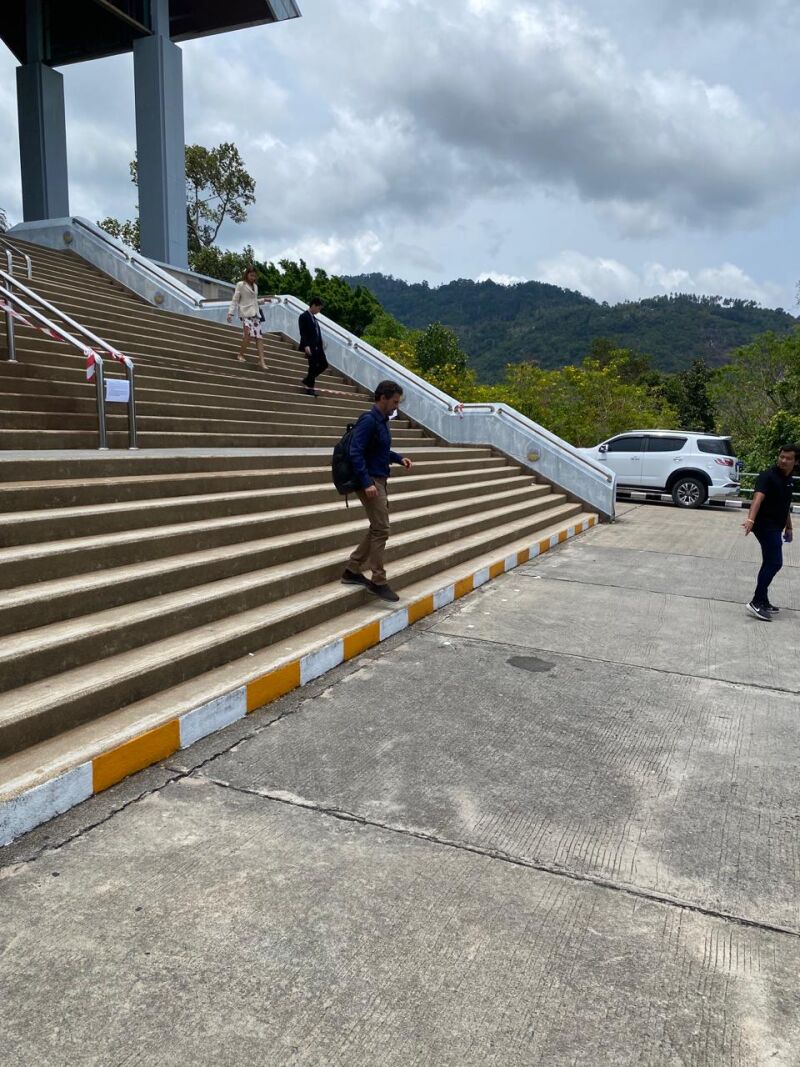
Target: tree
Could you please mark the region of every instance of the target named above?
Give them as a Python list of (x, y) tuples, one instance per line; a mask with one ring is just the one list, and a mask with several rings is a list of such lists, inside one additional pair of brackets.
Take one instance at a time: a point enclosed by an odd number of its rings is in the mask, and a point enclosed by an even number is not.
[(640, 384), (652, 371), (652, 361), (650, 356), (628, 348), (621, 347), (611, 340), (604, 337), (594, 338), (591, 345), (588, 358), (596, 361), (602, 368), (615, 363), (619, 375), (622, 380), (630, 384)]
[[(240, 223), (247, 219), (246, 207), (255, 202), (255, 181), (246, 170), (237, 148), (233, 143), (225, 142), (211, 149), (198, 145), (186, 145), (185, 152), (188, 243), (190, 255), (213, 245), (225, 220)], [(108, 217), (97, 225), (138, 250), (140, 234), (139, 219), (121, 221)], [(138, 164), (136, 158), (129, 164), (132, 183), (138, 187)]]
[(139, 219), (120, 221), (112, 217), (108, 217), (98, 222), (98, 226), (111, 235), (137, 251), (140, 251), (140, 228)]
[(0, 208), (0, 233), (5, 232), (8, 224), (7, 215), (4, 209)]
[(238, 225), (247, 219), (246, 207), (255, 202), (255, 181), (246, 170), (237, 148), (233, 143), (225, 142), (210, 150), (198, 145), (186, 146), (187, 219), (189, 231), (189, 248), (194, 251), (213, 245), (226, 218)]
[(696, 430), (712, 434), (715, 429), (715, 408), (708, 390), (715, 374), (703, 360), (695, 360), (688, 369), (676, 374), (659, 376), (659, 383), (653, 382), (664, 397), (677, 411), (680, 427), (687, 430)]
[(779, 411), (755, 433), (750, 448), (744, 457), (744, 468), (746, 472), (757, 473), (772, 465), (781, 446), (789, 443), (800, 444), (800, 413), (791, 414), (785, 411)]
[(766, 422), (780, 411), (800, 412), (800, 330), (796, 329), (784, 337), (771, 332), (760, 335), (751, 343), (737, 349), (730, 364), (718, 369), (709, 384), (709, 392), (716, 407), (718, 426), (722, 432), (732, 434), (737, 452), (744, 454), (751, 448), (758, 432)]
[(416, 349), (418, 365), (423, 376), (427, 376), (432, 371), (450, 366), (455, 372), (464, 372), (467, 368), (467, 356), (461, 349), (455, 332), (438, 322), (433, 322), (423, 331), (416, 345)]
[(502, 387), (491, 387), (492, 399), (504, 401), (557, 435), (579, 447), (594, 445), (614, 434), (639, 426), (673, 427), (677, 425), (677, 413), (664, 399), (652, 393), (646, 386), (630, 384), (623, 379), (622, 369), (613, 361), (604, 366), (599, 361), (587, 358), (579, 366), (569, 365), (557, 370), (545, 370), (533, 364), (512, 364), (507, 367), (506, 379)]

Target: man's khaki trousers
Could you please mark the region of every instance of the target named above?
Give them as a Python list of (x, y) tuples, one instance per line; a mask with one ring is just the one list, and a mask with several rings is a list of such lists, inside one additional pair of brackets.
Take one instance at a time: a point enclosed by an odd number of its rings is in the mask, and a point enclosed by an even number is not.
[(371, 569), (373, 583), (380, 585), (386, 584), (386, 575), (384, 567), (384, 551), (390, 530), (387, 485), (387, 479), (376, 477), (372, 480), (378, 491), (377, 497), (368, 498), (363, 489), (358, 490), (358, 496), (366, 512), (369, 523), (369, 529), (362, 540), (349, 558), (348, 568), (359, 574)]

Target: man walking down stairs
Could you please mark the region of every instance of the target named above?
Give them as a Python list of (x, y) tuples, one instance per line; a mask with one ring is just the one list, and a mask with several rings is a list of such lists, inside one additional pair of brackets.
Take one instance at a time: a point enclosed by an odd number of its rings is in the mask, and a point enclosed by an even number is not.
[[(361, 416), (353, 431), (350, 448), (350, 455), (356, 479), (361, 485), (358, 494), (369, 521), (369, 529), (350, 557), (342, 578), (343, 584), (362, 585), (387, 602), (397, 602), (400, 598), (387, 583), (384, 561), (384, 551), (390, 530), (387, 482), (391, 463), (402, 465), (407, 471), (412, 469), (412, 461), (391, 449), (391, 436), (388, 426), (389, 419), (395, 416), (402, 398), (402, 389), (395, 381), (385, 380), (380, 383), (374, 393), (375, 403), (371, 410)], [(370, 582), (363, 573), (363, 569), (370, 569), (373, 575)]]

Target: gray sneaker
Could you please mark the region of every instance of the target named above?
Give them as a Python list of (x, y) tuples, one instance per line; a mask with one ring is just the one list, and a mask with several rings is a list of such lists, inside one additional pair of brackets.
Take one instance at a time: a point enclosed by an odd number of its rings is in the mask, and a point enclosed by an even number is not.
[(752, 602), (751, 602), (746, 605), (746, 610), (753, 616), (762, 621), (772, 621), (772, 617), (768, 609)]

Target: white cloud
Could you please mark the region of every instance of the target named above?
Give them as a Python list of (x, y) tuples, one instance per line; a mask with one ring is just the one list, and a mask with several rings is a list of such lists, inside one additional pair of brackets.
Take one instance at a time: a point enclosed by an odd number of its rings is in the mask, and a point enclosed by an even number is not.
[(528, 280), (527, 278), (493, 271), (483, 272), (476, 277), (476, 282), (481, 282), (489, 280), (499, 285), (508, 286), (524, 282)]
[(668, 267), (656, 262), (646, 263), (639, 273), (615, 259), (587, 256), (575, 251), (564, 251), (558, 256), (538, 262), (535, 272), (537, 280), (579, 291), (597, 300), (612, 303), (677, 292), (753, 300), (766, 306), (791, 308), (792, 298), (786, 288), (772, 282), (758, 282), (733, 263), (724, 263), (717, 267), (706, 267), (693, 272), (684, 268)]
[(374, 232), (366, 231), (346, 239), (333, 236), (326, 238), (308, 238), (295, 244), (286, 246), (277, 251), (273, 248), (255, 248), (256, 253), (259, 258), (272, 260), (276, 262), (285, 258), (295, 260), (304, 259), (309, 266), (322, 268), (330, 273), (347, 274), (359, 274), (368, 269), (382, 249), (382, 242)]

